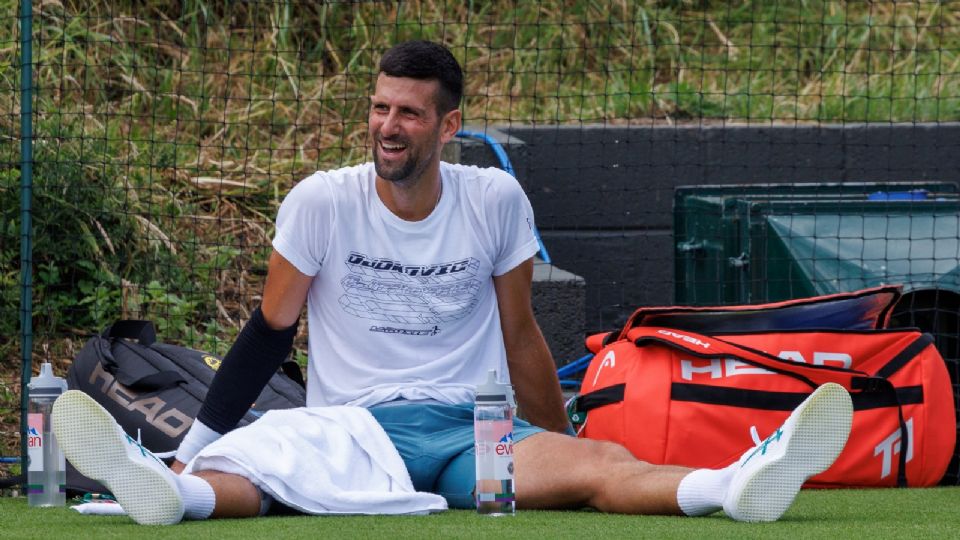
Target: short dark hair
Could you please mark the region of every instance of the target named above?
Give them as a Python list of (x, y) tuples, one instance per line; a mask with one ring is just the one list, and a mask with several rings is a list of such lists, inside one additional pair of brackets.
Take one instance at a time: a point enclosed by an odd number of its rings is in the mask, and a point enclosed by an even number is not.
[(423, 80), (437, 80), (441, 86), (437, 96), (437, 107), (441, 115), (458, 108), (463, 94), (463, 75), (461, 67), (450, 51), (442, 45), (427, 41), (417, 40), (400, 43), (389, 49), (380, 60), (379, 72), (394, 77), (405, 77)]

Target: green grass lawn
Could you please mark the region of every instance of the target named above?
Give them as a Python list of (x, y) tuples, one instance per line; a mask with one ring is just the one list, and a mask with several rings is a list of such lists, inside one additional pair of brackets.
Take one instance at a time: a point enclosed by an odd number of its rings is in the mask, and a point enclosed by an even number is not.
[(0, 538), (75, 538), (83, 540), (118, 538), (284, 538), (374, 538), (385, 540), (408, 538), (531, 538), (545, 540), (556, 538), (756, 538), (954, 538), (960, 536), (960, 487), (900, 490), (809, 490), (801, 493), (796, 503), (779, 522), (768, 524), (735, 523), (718, 514), (706, 518), (640, 517), (602, 514), (588, 511), (521, 511), (513, 518), (490, 518), (467, 511), (452, 511), (430, 516), (269, 517), (256, 519), (189, 522), (171, 527), (141, 527), (124, 517), (83, 516), (67, 509), (29, 508), (24, 497), (0, 499)]

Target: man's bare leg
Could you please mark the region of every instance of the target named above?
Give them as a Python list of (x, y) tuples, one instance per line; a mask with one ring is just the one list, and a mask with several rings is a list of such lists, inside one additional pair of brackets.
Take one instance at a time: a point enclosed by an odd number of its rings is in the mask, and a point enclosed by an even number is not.
[(827, 383), (818, 388), (794, 410), (782, 426), (754, 448), (746, 451), (737, 462), (723, 469), (715, 470), (652, 465), (637, 460), (624, 448), (612, 443), (579, 439), (553, 433), (540, 433), (516, 443), (515, 448), (517, 502), (519, 506), (530, 508), (562, 508), (590, 506), (602, 511), (637, 514), (671, 514), (704, 515), (723, 509), (728, 516), (739, 521), (775, 521), (788, 509), (805, 481), (828, 468), (843, 449), (851, 429), (853, 410), (850, 395), (839, 384)]
[(261, 492), (247, 478), (217, 471), (197, 471), (194, 475), (206, 481), (213, 489), (215, 496), (215, 506), (211, 518), (231, 518), (254, 517), (260, 515), (262, 502)]
[(683, 467), (654, 465), (638, 460), (623, 446), (611, 442), (580, 439), (545, 431), (529, 437), (514, 445), (517, 503), (519, 507), (547, 509), (592, 507), (605, 512), (640, 514), (659, 514), (676, 515), (681, 513), (677, 500), (677, 490), (681, 480), (693, 470)]
[(194, 475), (179, 475), (169, 468), (158, 458), (125, 433), (109, 413), (97, 402), (82, 392), (70, 389), (55, 402), (52, 417), (53, 428), (66, 456), (81, 473), (104, 484), (117, 498), (130, 517), (139, 523), (153, 525), (172, 524), (184, 519), (204, 519), (208, 517), (245, 517), (259, 515), (262, 497), (259, 490), (246, 478), (214, 471), (202, 471)]

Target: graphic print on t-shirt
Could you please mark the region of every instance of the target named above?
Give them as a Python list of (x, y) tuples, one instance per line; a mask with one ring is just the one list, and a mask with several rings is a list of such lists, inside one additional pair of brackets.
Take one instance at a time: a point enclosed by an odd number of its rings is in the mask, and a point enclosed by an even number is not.
[(477, 305), (480, 282), (477, 276), (480, 262), (472, 257), (454, 261), (420, 265), (408, 264), (397, 260), (352, 252), (345, 261), (350, 273), (341, 280), (344, 293), (338, 301), (345, 312), (356, 317), (401, 325), (422, 325), (415, 328), (399, 328), (381, 325), (370, 326), (370, 331), (415, 335), (434, 335), (440, 331), (436, 325), (462, 319)]

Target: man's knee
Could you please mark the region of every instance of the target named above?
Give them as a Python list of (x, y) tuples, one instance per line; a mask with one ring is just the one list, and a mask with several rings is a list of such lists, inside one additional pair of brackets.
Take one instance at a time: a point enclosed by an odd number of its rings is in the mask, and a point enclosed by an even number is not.
[(207, 481), (213, 489), (216, 497), (216, 502), (213, 517), (224, 517), (229, 518), (258, 516), (265, 510), (264, 506), (265, 500), (268, 504), (270, 499), (265, 498), (264, 493), (248, 479), (238, 475), (209, 470), (201, 470), (192, 474)]
[(633, 475), (654, 471), (658, 466), (637, 459), (627, 448), (615, 442), (589, 439), (579, 439), (553, 433), (545, 432), (528, 438), (517, 446), (518, 454), (522, 454), (525, 460), (539, 460), (539, 456), (565, 456), (561, 463), (568, 473), (575, 475), (579, 472), (581, 476), (596, 477), (597, 471), (613, 471), (624, 467)]
[(610, 466), (620, 464), (628, 464), (632, 467), (652, 468), (654, 466), (646, 462), (639, 460), (625, 447), (617, 443), (608, 441), (587, 439), (575, 439), (578, 448), (578, 452), (588, 458), (588, 462)]
[(657, 466), (636, 459), (626, 448), (613, 442), (574, 438), (553, 433), (541, 433), (524, 440), (516, 446), (518, 502), (529, 508), (572, 508), (588, 506), (604, 509), (617, 507), (609, 501), (616, 501), (625, 483), (644, 483)]
[(608, 441), (593, 441), (582, 439), (586, 443), (592, 443), (593, 448), (591, 451), (600, 459), (606, 462), (610, 462), (614, 463), (621, 462), (627, 462), (647, 464), (636, 459), (628, 449), (620, 444)]

